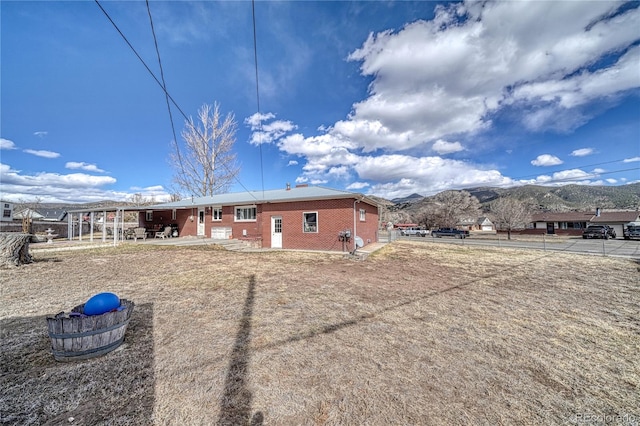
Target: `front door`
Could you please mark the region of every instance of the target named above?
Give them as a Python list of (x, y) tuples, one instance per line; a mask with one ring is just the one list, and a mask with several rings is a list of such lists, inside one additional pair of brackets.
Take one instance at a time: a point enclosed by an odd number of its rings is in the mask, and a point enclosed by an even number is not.
[(271, 216), (271, 248), (282, 248), (282, 216)]
[(199, 207), (198, 210), (198, 215), (197, 232), (197, 236), (205, 236), (205, 211), (204, 207)]
[(547, 234), (555, 234), (555, 229), (554, 222), (547, 222)]

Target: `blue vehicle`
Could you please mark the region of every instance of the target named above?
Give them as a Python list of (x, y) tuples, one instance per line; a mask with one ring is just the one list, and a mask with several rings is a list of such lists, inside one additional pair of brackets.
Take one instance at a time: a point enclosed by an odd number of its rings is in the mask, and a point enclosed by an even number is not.
[(469, 236), (469, 231), (452, 228), (440, 228), (432, 232), (432, 236), (437, 238), (444, 237), (452, 237), (461, 239), (465, 238)]

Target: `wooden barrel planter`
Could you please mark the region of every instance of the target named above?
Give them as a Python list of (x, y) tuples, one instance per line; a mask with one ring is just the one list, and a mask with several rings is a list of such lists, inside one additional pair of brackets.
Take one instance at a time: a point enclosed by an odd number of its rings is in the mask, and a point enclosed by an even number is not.
[(53, 357), (58, 361), (64, 362), (89, 359), (103, 355), (115, 349), (121, 345), (124, 339), (126, 329), (134, 309), (134, 302), (121, 298), (121, 309), (99, 315), (87, 316), (83, 315), (85, 304), (74, 307), (70, 315), (59, 314), (54, 317), (47, 318), (48, 332), (51, 339)]

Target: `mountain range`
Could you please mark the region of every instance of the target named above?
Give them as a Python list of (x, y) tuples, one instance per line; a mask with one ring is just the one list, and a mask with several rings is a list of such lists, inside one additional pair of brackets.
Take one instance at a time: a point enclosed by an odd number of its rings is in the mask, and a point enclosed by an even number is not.
[[(531, 203), (541, 211), (563, 212), (570, 211), (593, 211), (597, 208), (612, 210), (635, 210), (640, 209), (640, 183), (618, 186), (604, 186), (568, 185), (557, 187), (553, 187), (530, 185), (509, 188), (481, 187), (463, 189), (479, 200), (484, 211), (488, 211), (490, 202), (502, 197), (515, 198), (519, 200)], [(404, 211), (410, 215), (432, 197), (425, 197), (419, 194), (413, 194), (406, 197), (389, 200), (372, 197), (388, 208), (393, 211)]]

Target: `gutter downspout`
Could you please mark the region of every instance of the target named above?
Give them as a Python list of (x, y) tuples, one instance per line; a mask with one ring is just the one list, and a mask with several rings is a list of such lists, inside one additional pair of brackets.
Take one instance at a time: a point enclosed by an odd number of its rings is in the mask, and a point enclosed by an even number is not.
[(356, 236), (357, 236), (356, 217), (356, 204), (360, 202), (363, 198), (357, 199), (357, 197), (354, 201), (353, 210), (353, 234), (352, 236), (354, 249), (353, 247), (353, 252), (354, 254), (357, 249)]

